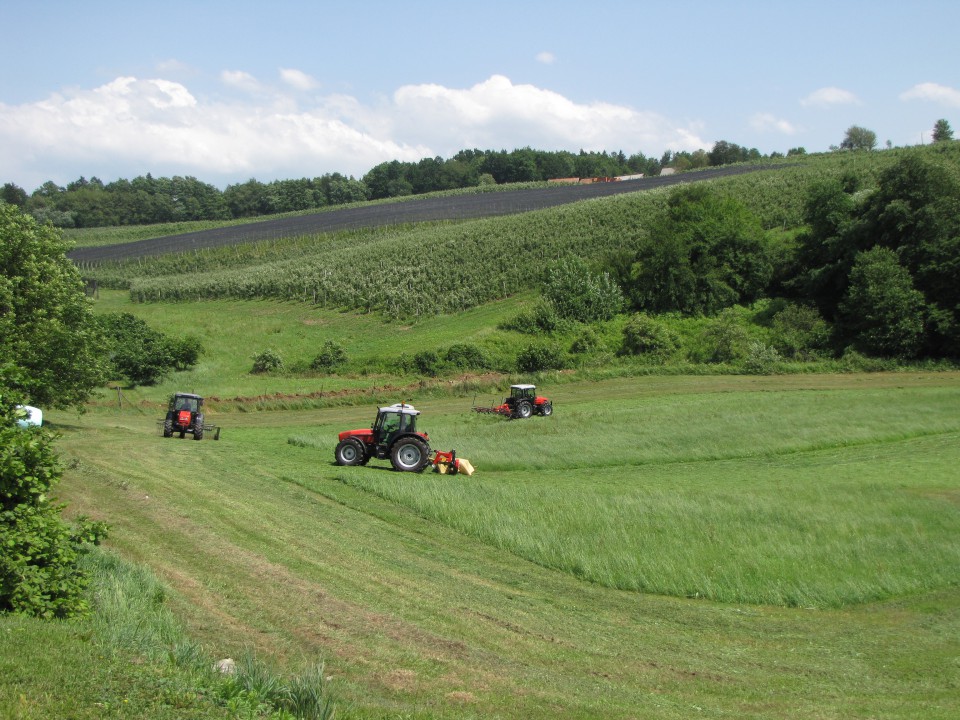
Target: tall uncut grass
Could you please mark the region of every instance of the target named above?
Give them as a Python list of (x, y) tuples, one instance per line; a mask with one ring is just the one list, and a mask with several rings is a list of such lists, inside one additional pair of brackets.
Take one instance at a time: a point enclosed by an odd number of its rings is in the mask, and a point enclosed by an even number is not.
[(183, 694), (210, 695), (229, 711), (229, 717), (262, 717), (315, 720), (324, 720), (334, 716), (334, 703), (327, 690), (322, 664), (309, 667), (297, 676), (285, 677), (275, 672), (250, 652), (237, 659), (232, 672), (224, 673), (215, 668), (216, 659), (197, 644), (189, 640), (182, 625), (166, 605), (168, 590), (145, 566), (132, 565), (106, 550), (96, 549), (83, 560), (91, 579), (93, 613), (90, 624), (102, 652), (129, 655), (160, 665), (167, 665), (175, 674), (175, 681)]
[(960, 392), (913, 390), (877, 392), (735, 393), (642, 401), (598, 402), (589, 410), (558, 411), (552, 418), (513, 422), (478, 416), (456, 428), (441, 428), (444, 441), (479, 468), (474, 477), (386, 474), (358, 468), (337, 475), (344, 482), (374, 493), (529, 560), (608, 587), (729, 602), (821, 607), (837, 607), (954, 585), (960, 575), (960, 510), (955, 469), (960, 461)]

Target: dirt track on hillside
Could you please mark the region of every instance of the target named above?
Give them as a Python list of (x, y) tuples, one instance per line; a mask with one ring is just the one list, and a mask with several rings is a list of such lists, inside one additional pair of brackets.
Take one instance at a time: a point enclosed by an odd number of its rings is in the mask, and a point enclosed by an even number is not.
[(350, 229), (434, 221), (471, 219), (522, 213), (583, 200), (719, 178), (773, 167), (743, 166), (739, 167), (711, 169), (677, 175), (644, 178), (636, 180), (485, 193), (448, 197), (434, 197), (360, 207), (344, 208), (309, 214), (100, 247), (75, 248), (67, 256), (76, 262), (94, 263), (189, 251), (220, 246), (263, 241)]

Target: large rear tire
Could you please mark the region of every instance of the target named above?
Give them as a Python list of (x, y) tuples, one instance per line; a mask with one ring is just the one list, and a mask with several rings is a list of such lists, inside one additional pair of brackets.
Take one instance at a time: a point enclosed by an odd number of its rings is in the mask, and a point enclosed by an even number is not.
[(522, 400), (517, 403), (515, 411), (515, 417), (522, 419), (528, 419), (533, 413), (533, 406), (528, 400)]
[(408, 437), (397, 441), (391, 449), (391, 461), (394, 469), (404, 472), (421, 472), (429, 462), (429, 448), (421, 439), (413, 437)]
[(173, 422), (172, 417), (168, 414), (164, 421), (163, 428), (163, 437), (167, 438), (172, 437), (173, 433)]
[(335, 460), (338, 465), (345, 466), (354, 466), (366, 463), (366, 454), (362, 443), (354, 438), (348, 438), (338, 443), (335, 449)]

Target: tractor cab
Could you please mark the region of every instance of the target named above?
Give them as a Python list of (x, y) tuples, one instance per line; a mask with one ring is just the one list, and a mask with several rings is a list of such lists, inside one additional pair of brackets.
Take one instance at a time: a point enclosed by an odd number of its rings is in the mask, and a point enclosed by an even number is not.
[(372, 427), (374, 444), (389, 447), (398, 436), (409, 434), (416, 434), (416, 419), (420, 412), (411, 405), (400, 404), (379, 408), (376, 419)]
[(526, 399), (533, 403), (536, 397), (535, 392), (536, 388), (535, 385), (529, 384), (515, 384), (510, 386), (511, 393), (510, 396), (510, 400), (514, 403), (518, 402), (521, 399)]
[(203, 400), (200, 396), (182, 393), (177, 393), (170, 399), (170, 409), (178, 412), (183, 411), (187, 411), (193, 413), (199, 412), (200, 408), (203, 404)]

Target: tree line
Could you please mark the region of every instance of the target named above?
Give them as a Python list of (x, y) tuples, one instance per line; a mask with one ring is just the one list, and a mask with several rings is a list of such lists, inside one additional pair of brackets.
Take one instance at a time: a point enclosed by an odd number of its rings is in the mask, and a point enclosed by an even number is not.
[[(97, 177), (82, 177), (63, 187), (49, 180), (31, 193), (15, 184), (6, 182), (0, 189), (0, 200), (24, 210), (40, 222), (63, 228), (83, 228), (138, 225), (191, 221), (222, 221), (337, 206), (360, 201), (384, 199), (497, 184), (542, 182), (558, 178), (610, 177), (639, 174), (656, 177), (667, 167), (677, 172), (784, 156), (776, 151), (765, 157), (760, 151), (720, 139), (709, 151), (665, 151), (659, 159), (642, 153), (545, 151), (526, 148), (512, 150), (461, 150), (448, 160), (438, 156), (413, 162), (389, 161), (377, 165), (359, 179), (334, 173), (316, 177), (263, 182), (253, 179), (221, 189), (190, 176), (154, 177), (149, 173), (131, 180), (121, 179), (106, 184)], [(857, 125), (849, 127), (842, 142), (830, 150), (874, 150), (878, 144), (875, 132)], [(931, 138), (936, 142), (953, 140), (953, 131), (946, 119), (937, 120)], [(788, 150), (786, 156), (807, 154), (803, 146)]]
[[(227, 186), (223, 191), (192, 176), (156, 177), (149, 175), (106, 183), (96, 177), (81, 177), (63, 187), (49, 180), (31, 193), (10, 182), (0, 188), (0, 200), (13, 204), (39, 221), (63, 228), (81, 228), (136, 225), (191, 221), (220, 221), (323, 208), (368, 200), (384, 199), (487, 185), (545, 181), (556, 178), (610, 177), (637, 174), (656, 176), (667, 166), (679, 171), (748, 161), (763, 157), (758, 150), (719, 140), (710, 151), (667, 151), (659, 158), (648, 157), (641, 153), (544, 151), (527, 148), (515, 150), (462, 150), (448, 160), (438, 156), (414, 162), (388, 161), (375, 166), (359, 180), (336, 172), (318, 177), (262, 182), (255, 179)], [(787, 154), (804, 151), (798, 147)]]

